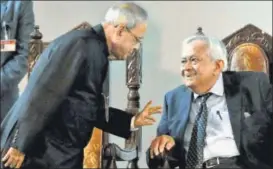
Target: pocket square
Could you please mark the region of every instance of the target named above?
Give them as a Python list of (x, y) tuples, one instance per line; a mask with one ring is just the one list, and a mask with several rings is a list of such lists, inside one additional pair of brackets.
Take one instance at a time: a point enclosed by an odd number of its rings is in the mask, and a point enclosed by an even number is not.
[(248, 112), (244, 112), (244, 118), (247, 118), (252, 115)]

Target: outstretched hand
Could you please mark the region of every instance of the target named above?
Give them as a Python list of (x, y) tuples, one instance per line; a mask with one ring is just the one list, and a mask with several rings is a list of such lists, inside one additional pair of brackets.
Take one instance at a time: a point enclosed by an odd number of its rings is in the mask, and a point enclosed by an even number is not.
[(162, 109), (162, 106), (150, 106), (152, 105), (152, 101), (149, 101), (145, 106), (143, 110), (135, 116), (134, 126), (137, 128), (138, 127), (150, 125), (153, 125), (156, 121), (154, 117), (152, 117), (153, 114), (157, 114), (161, 113)]

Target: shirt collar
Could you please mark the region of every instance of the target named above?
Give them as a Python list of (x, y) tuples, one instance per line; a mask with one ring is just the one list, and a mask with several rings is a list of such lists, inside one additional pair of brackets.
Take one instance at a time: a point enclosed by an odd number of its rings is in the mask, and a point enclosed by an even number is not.
[(109, 52), (107, 44), (106, 37), (102, 24), (99, 24), (93, 27), (92, 28), (93, 31), (99, 38), (103, 43), (104, 53), (108, 59), (109, 53)]
[[(216, 82), (212, 88), (211, 88), (209, 92), (214, 94), (218, 96), (223, 96), (224, 92), (223, 79), (222, 73), (221, 73), (218, 78)], [(192, 93), (194, 94), (193, 97), (194, 95), (194, 100), (200, 95), (196, 93)]]

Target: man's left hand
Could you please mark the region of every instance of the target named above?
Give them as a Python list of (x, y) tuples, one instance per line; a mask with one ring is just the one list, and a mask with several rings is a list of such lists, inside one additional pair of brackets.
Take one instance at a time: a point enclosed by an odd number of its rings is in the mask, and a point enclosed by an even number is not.
[(151, 116), (154, 114), (156, 114), (161, 113), (162, 107), (163, 106), (151, 106), (152, 102), (153, 101), (149, 101), (144, 108), (142, 112), (139, 113), (135, 116), (134, 127), (137, 127), (135, 128), (148, 125), (152, 125), (157, 121)]
[(12, 147), (7, 151), (7, 152), (3, 158), (2, 157), (2, 162), (3, 162), (5, 167), (16, 168), (21, 168), (21, 166), (24, 160), (25, 156), (25, 154), (24, 154), (18, 150)]

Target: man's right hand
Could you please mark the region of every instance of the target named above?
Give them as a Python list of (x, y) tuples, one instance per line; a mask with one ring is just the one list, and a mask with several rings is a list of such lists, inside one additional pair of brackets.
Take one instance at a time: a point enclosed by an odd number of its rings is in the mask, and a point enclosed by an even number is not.
[(21, 164), (22, 165), (25, 158), (25, 154), (16, 149), (12, 147), (10, 147), (8, 151), (2, 159), (2, 163), (3, 162), (5, 167), (14, 168), (21, 168)]
[(165, 148), (166, 150), (170, 150), (171, 148), (175, 146), (175, 141), (173, 137), (166, 135), (162, 135), (157, 137), (152, 141), (150, 148), (150, 158), (152, 159), (155, 157), (153, 156), (158, 156), (160, 154), (164, 153)]

